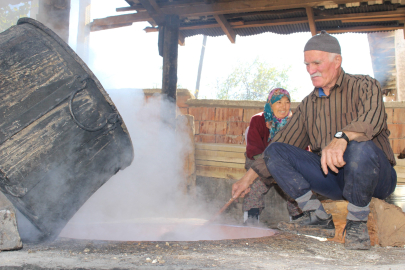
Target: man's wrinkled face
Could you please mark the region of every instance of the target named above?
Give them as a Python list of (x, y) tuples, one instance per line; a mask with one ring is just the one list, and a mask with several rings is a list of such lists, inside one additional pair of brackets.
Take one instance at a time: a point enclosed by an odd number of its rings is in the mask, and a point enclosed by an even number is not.
[(331, 54), (327, 52), (314, 50), (304, 51), (304, 62), (306, 66), (307, 70), (311, 77), (312, 82), (315, 87), (320, 88), (328, 89), (333, 87), (339, 75), (339, 71), (341, 62), (341, 57), (338, 55), (332, 59)]

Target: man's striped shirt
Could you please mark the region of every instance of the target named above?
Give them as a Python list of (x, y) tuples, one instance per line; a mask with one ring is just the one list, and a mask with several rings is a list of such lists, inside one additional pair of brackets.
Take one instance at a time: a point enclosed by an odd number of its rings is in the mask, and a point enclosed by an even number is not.
[(277, 133), (271, 142), (281, 142), (290, 144), (303, 149), (310, 145), (312, 152), (320, 154), (322, 150), (330, 143), (334, 136), (338, 131), (357, 132), (365, 134), (354, 140), (359, 142), (371, 140), (383, 151), (392, 165), (395, 165), (395, 158), (388, 138), (390, 134), (386, 121), (387, 117), (383, 100), (383, 96), (379, 82), (369, 76), (363, 75), (355, 75), (347, 74), (341, 68), (341, 73), (335, 85), (331, 90), (329, 96), (319, 97), (319, 88), (315, 88), (300, 104), (295, 111), (291, 119), (282, 130)]

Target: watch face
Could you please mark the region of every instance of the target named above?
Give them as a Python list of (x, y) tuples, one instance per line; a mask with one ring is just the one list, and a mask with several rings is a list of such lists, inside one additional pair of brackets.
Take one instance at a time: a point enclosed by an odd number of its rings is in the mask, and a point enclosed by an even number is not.
[(343, 133), (341, 132), (337, 132), (335, 135), (335, 137), (342, 137)]

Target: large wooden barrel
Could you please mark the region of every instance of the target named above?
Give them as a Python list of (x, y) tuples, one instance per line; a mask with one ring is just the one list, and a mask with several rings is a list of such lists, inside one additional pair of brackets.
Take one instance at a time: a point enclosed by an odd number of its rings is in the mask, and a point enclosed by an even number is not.
[(0, 189), (14, 205), (42, 234), (43, 238), (55, 238), (68, 221), (90, 196), (112, 176), (120, 170), (130, 165), (133, 158), (133, 148), (127, 128), (112, 101), (92, 72), (73, 50), (52, 31), (37, 21), (27, 18), (21, 18), (17, 24), (0, 34)]

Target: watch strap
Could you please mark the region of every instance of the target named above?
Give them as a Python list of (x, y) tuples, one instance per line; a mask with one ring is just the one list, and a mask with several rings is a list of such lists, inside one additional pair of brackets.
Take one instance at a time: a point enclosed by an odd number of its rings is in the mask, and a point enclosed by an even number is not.
[(346, 134), (344, 132), (340, 132), (342, 133), (342, 136), (341, 137), (337, 137), (338, 139), (342, 138), (346, 140), (349, 145), (349, 143), (350, 141)]

